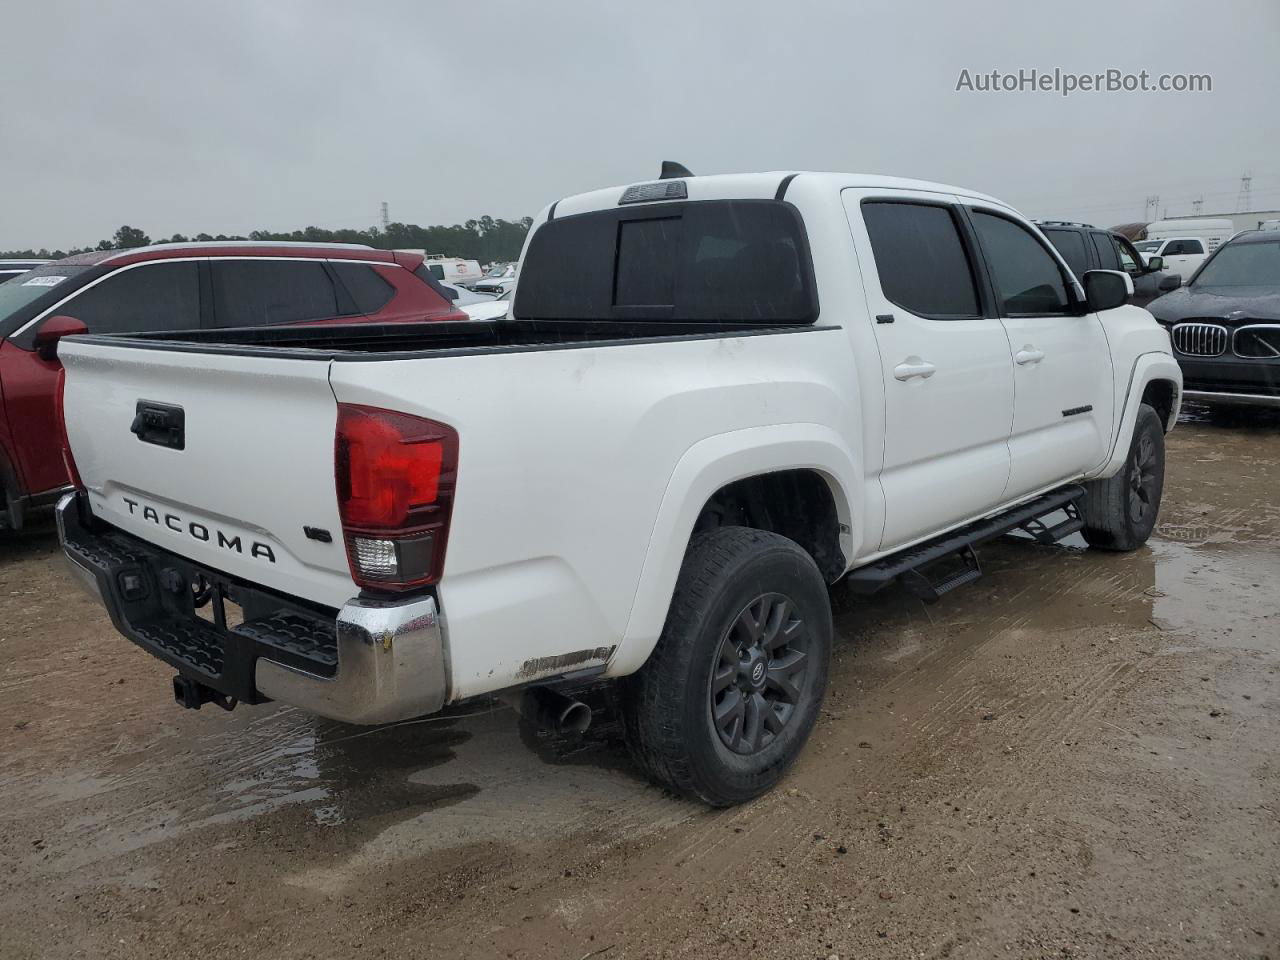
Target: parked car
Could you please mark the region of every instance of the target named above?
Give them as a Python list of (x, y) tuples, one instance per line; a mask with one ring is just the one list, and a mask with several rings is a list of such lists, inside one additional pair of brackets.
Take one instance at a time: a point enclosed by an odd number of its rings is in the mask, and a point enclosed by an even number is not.
[(0, 284), (12, 278), (51, 261), (39, 259), (0, 259)]
[(1161, 257), (1166, 270), (1173, 271), (1184, 283), (1207, 258), (1209, 254), (1207, 241), (1197, 237), (1179, 237), (1160, 240), (1144, 240), (1134, 244), (1140, 254), (1149, 264), (1152, 257)]
[(1177, 288), (1181, 282), (1179, 276), (1164, 272), (1162, 259), (1158, 257), (1145, 262), (1129, 240), (1119, 233), (1094, 227), (1088, 224), (1065, 221), (1036, 221), (1041, 230), (1067, 262), (1077, 277), (1093, 269), (1122, 270), (1130, 275), (1134, 291), (1128, 302), (1134, 305), (1144, 306), (1163, 293)]
[(1227, 217), (1215, 218), (1192, 218), (1166, 219), (1146, 224), (1143, 230), (1141, 240), (1165, 240), (1177, 238), (1197, 238), (1203, 241), (1208, 252), (1213, 252), (1220, 244), (1225, 242), (1237, 231), (1233, 220)]
[(1134, 242), (1142, 257), (1162, 256), (1166, 269), (1179, 275), (1185, 283), (1202, 262), (1234, 233), (1234, 224), (1230, 218), (1186, 218), (1160, 221), (1147, 224), (1142, 232), (1142, 239)]
[(483, 277), (478, 261), (428, 253), (420, 250), (401, 250), (397, 252), (422, 254), (429, 272), (438, 280), (469, 288), (473, 284)]
[(507, 316), (509, 303), (506, 294), (497, 296), (491, 294), (475, 292), (462, 287), (447, 283), (442, 284), (451, 296), (454, 306), (463, 311), (471, 320), (494, 320)]
[(28, 508), (52, 504), (69, 481), (57, 442), (55, 407), (59, 367), (53, 351), (58, 337), (79, 330), (102, 333), (329, 322), (459, 319), (436, 280), (423, 268), (421, 257), (352, 245), (309, 245), (217, 242), (210, 244), (168, 244), (127, 250), (99, 251), (44, 264), (0, 285), (0, 477), (4, 490), (4, 525), (21, 528)]
[(479, 292), (485, 292), (499, 294), (509, 290), (514, 286), (517, 268), (517, 263), (494, 264), (482, 279), (473, 285), (473, 289)]
[(530, 715), (581, 728), (591, 713), (571, 695), (580, 685), (618, 677), (626, 734), (640, 762), (658, 782), (714, 805), (740, 802), (771, 788), (802, 749), (822, 705), (833, 636), (828, 587), (838, 581), (866, 594), (897, 581), (929, 601), (980, 575), (975, 545), (1016, 528), (1047, 544), (1077, 531), (1102, 550), (1134, 550), (1155, 526), (1162, 491), (1164, 436), (1177, 416), (1182, 378), (1164, 333), (1145, 310), (1127, 305), (1129, 276), (1095, 269), (1078, 280), (1033, 225), (1000, 201), (964, 189), (876, 176), (773, 173), (659, 180), (567, 198), (540, 213), (527, 238), (511, 323), (409, 326), (392, 339), (379, 330), (306, 328), (76, 337), (63, 342), (65, 431), (79, 491), (59, 503), (62, 542), (73, 570), (130, 640), (174, 667), (180, 704), (278, 701), (351, 723), (376, 723), (435, 713), (447, 704), (505, 691)]
[(1280, 231), (1248, 231), (1223, 244), (1183, 288), (1163, 296), (1148, 306), (1155, 318), (1169, 329), (1174, 351), (1184, 375), (1187, 398), (1222, 405), (1251, 405), (1280, 406)]

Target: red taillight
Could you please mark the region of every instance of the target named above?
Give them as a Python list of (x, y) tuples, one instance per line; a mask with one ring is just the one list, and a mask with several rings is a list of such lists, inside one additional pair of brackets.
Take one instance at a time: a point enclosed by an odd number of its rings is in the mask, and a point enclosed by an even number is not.
[(458, 441), (456, 432), (445, 424), (385, 409), (339, 403), (335, 442), (335, 474), (339, 506), (352, 577), (361, 586), (376, 589), (403, 590), (435, 582), (441, 576), (457, 467)]
[(57, 376), (56, 401), (56, 414), (59, 427), (59, 435), (62, 459), (71, 484), (79, 490), (84, 488), (70, 448), (70, 444), (66, 427), (64, 399), (66, 373), (65, 368), (60, 367)]

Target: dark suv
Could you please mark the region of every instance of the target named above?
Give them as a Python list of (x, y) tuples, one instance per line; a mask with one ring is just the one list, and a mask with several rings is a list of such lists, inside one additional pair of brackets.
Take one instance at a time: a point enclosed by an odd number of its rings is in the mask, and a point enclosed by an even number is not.
[(1237, 405), (1280, 407), (1280, 231), (1251, 231), (1239, 234), (1223, 244), (1199, 267), (1185, 287), (1158, 299), (1148, 307), (1157, 320), (1169, 330), (1175, 354), (1184, 373), (1184, 397), (1224, 406)]
[(0, 477), (3, 487), (0, 521), (12, 528), (20, 528), (27, 508), (52, 503), (69, 481), (60, 450), (56, 402), (60, 368), (54, 349), (58, 336), (79, 332), (114, 333), (286, 324), (466, 320), (436, 279), (422, 267), (422, 255), (378, 250), (358, 245), (221, 242), (206, 244), (168, 244), (134, 249), (93, 252), (41, 264), (0, 284)]
[(1129, 301), (1132, 305), (1145, 306), (1164, 293), (1179, 287), (1180, 279), (1177, 275), (1164, 272), (1162, 257), (1154, 257), (1145, 262), (1129, 240), (1120, 234), (1087, 224), (1064, 221), (1035, 221), (1045, 235), (1063, 257), (1077, 278), (1082, 277), (1085, 271), (1099, 269), (1123, 271), (1129, 274), (1135, 290)]

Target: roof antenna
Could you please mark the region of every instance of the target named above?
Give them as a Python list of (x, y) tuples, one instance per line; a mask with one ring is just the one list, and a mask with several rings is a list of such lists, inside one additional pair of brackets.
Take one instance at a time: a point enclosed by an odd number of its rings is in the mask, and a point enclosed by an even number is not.
[(687, 167), (675, 161), (663, 160), (660, 175), (661, 180), (689, 177), (695, 176)]

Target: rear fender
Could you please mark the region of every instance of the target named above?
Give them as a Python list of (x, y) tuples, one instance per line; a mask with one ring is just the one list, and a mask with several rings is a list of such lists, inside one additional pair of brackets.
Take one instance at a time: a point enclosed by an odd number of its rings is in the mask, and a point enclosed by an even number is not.
[(826, 426), (802, 423), (756, 427), (706, 438), (692, 446), (675, 465), (660, 505), (625, 633), (607, 668), (608, 676), (627, 675), (642, 666), (656, 644), (664, 624), (684, 555), (697, 519), (707, 501), (725, 485), (753, 476), (785, 470), (812, 469), (825, 479), (831, 490), (841, 528), (840, 544), (846, 558), (852, 558), (861, 547), (862, 531), (850, 506), (862, 500), (862, 476), (841, 437)]

